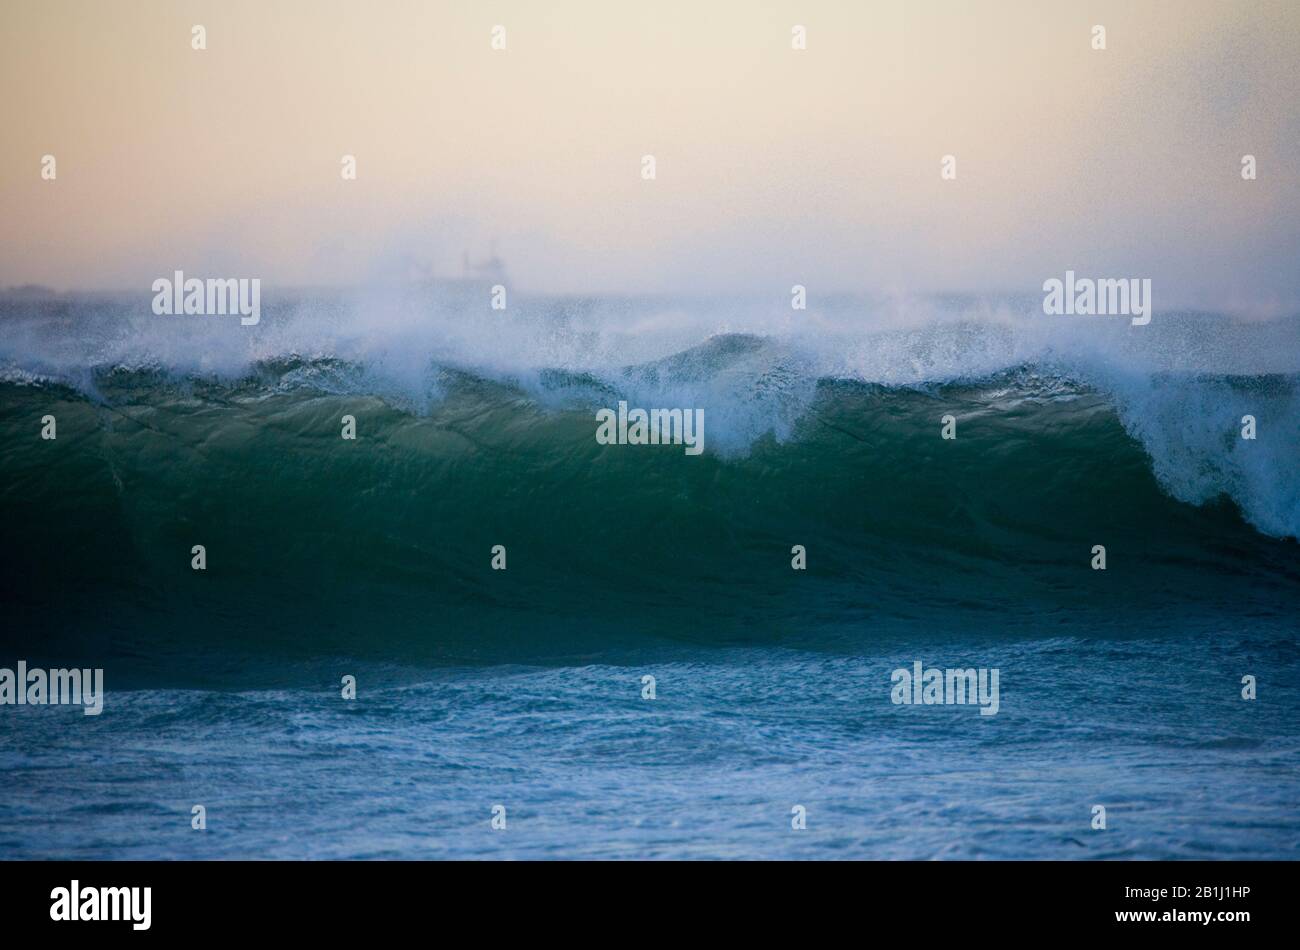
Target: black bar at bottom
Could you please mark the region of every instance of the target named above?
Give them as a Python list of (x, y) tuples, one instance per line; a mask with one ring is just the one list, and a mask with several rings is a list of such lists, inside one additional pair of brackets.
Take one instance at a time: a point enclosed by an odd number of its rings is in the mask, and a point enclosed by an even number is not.
[(592, 863), (242, 862), (0, 862), (0, 901), (7, 934), (32, 930), (80, 938), (107, 934), (217, 937), (284, 934), (295, 938), (369, 936), (426, 922), (457, 921), (496, 935), (504, 928), (534, 928), (534, 935), (607, 925), (616, 929), (591, 933), (654, 932), (670, 921), (697, 918), (741, 930), (764, 929), (777, 918), (818, 928), (836, 922), (862, 934), (995, 935), (1059, 933), (1167, 933), (1181, 940), (1195, 933), (1220, 940), (1281, 929), (1293, 912), (1283, 907), (1293, 891), (1295, 865), (1286, 862), (1074, 863), (1065, 862), (733, 863)]

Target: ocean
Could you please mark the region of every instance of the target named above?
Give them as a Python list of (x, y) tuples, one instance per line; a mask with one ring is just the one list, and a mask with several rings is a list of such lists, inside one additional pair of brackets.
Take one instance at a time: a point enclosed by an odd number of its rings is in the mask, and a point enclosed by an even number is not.
[[(153, 316), (144, 298), (86, 295), (0, 301), (0, 667), (103, 668), (104, 712), (33, 704), (0, 708), (0, 858), (1294, 858), (1300, 855), (1300, 648), (1300, 319), (1157, 312), (1147, 327), (1108, 317), (1046, 317), (1035, 300), (833, 298), (792, 313), (787, 299), (516, 297), (504, 313), (457, 298), (382, 291), (265, 293), (259, 326), (228, 316)], [(599, 444), (596, 413), (619, 405), (703, 411), (703, 447)], [(895, 671), (924, 668), (998, 670), (998, 707), (894, 702)]]

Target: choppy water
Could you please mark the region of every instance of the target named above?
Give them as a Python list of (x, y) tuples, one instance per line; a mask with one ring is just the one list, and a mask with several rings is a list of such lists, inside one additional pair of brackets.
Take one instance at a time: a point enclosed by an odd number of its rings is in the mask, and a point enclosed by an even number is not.
[[(1300, 857), (1297, 769), (1300, 659), (1292, 637), (1219, 633), (1189, 637), (1115, 641), (936, 642), (882, 655), (830, 656), (772, 648), (731, 649), (627, 666), (451, 668), (415, 674), (338, 662), (359, 677), (360, 696), (349, 704), (331, 686), (234, 692), (147, 690), (110, 695), (110, 709), (96, 719), (65, 709), (26, 709), (0, 740), (7, 790), (0, 798), (0, 848), (9, 857), (431, 858), (436, 857), (1272, 858)], [(982, 718), (975, 707), (910, 707), (889, 703), (890, 671), (916, 658), (937, 664), (994, 663), (1001, 669), (1000, 711)], [(1260, 699), (1243, 702), (1238, 681), (1245, 671), (1260, 677)], [(190, 807), (206, 806), (208, 830), (190, 829)], [(1093, 805), (1107, 807), (1107, 830), (1091, 830)], [(641, 699), (641, 676), (656, 677), (656, 699)], [(791, 829), (793, 806), (806, 807), (807, 829)], [(491, 828), (492, 807), (505, 806), (506, 828)]]

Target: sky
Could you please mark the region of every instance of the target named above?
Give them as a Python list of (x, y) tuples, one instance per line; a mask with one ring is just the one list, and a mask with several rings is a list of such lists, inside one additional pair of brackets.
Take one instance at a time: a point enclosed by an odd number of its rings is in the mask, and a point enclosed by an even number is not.
[[(64, 289), (147, 289), (158, 275), (257, 277), (273, 285), (348, 284), (395, 278), (418, 266), (457, 276), (463, 251), (482, 258), (493, 239), (516, 288), (532, 292), (770, 294), (800, 283), (818, 291), (1040, 293), (1043, 281), (1065, 274), (1150, 278), (1164, 304), (1268, 312), (1300, 310), (1300, 2), (958, 0), (693, 0), (689, 2), (349, 0), (5, 0), (0, 9), (0, 286), (33, 282)], [(1242, 180), (1244, 154), (1255, 155), (1257, 179)], [(356, 180), (341, 177), (343, 155), (356, 156)], [(191, 48), (193, 25), (206, 28), (206, 50)], [(55, 156), (57, 178), (42, 179), (43, 155)], [(943, 156), (955, 157), (956, 179), (940, 178)], [(806, 49), (791, 49), (794, 26), (806, 27)], [(1106, 49), (1092, 49), (1095, 25), (1106, 27)], [(493, 27), (504, 26), (506, 49), (492, 49)], [(655, 156), (655, 179), (643, 178), (643, 155)]]

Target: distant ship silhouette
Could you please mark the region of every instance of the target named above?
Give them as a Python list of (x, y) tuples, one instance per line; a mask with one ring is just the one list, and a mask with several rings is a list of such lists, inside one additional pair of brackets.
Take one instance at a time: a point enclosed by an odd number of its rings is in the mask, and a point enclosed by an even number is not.
[(488, 257), (476, 263), (471, 261), (469, 250), (464, 251), (462, 258), (462, 274), (458, 277), (438, 277), (431, 265), (419, 280), (420, 284), (434, 292), (447, 293), (490, 292), (492, 287), (507, 284), (507, 276), (504, 261), (497, 255), (495, 239), (490, 244)]

